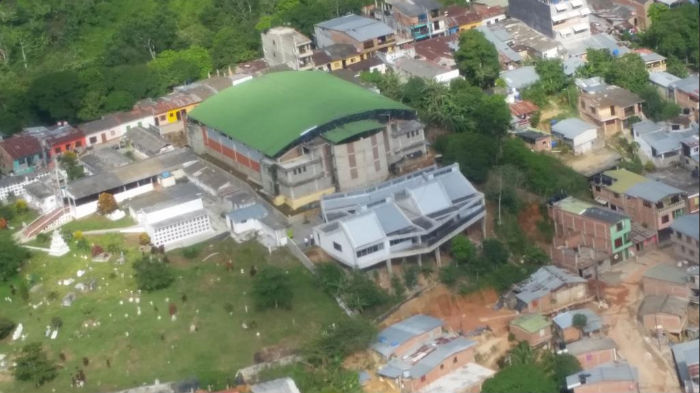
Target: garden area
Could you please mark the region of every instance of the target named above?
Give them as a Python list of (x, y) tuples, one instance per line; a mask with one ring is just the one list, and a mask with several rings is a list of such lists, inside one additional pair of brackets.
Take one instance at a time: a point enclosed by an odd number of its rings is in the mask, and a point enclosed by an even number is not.
[[(0, 354), (7, 355), (8, 364), (18, 362), (22, 367), (0, 371), (0, 391), (21, 391), (45, 392), (66, 391), (70, 385), (81, 386), (87, 391), (110, 391), (151, 383), (156, 379), (167, 381), (197, 378), (202, 386), (221, 388), (234, 382), (236, 371), (260, 360), (263, 352), (290, 353), (316, 339), (322, 330), (347, 318), (331, 297), (324, 294), (308, 271), (284, 250), (269, 254), (256, 243), (237, 244), (229, 238), (163, 254), (139, 245), (144, 241), (136, 235), (106, 234), (97, 236), (84, 236), (88, 246), (80, 239), (69, 239), (70, 252), (62, 257), (52, 257), (36, 251), (24, 263), (19, 273), (0, 277), (0, 321), (11, 327), (0, 331)], [(112, 252), (111, 260), (104, 262), (93, 262), (92, 255), (102, 252)], [(22, 324), (21, 334), (15, 337), (18, 324)], [(118, 261), (123, 250), (124, 261)]]

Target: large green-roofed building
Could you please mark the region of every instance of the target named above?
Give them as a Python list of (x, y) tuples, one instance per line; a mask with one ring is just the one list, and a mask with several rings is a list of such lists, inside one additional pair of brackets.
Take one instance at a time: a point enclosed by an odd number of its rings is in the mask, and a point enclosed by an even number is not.
[(246, 176), (251, 181), (260, 184), (264, 192), (272, 196), (275, 203), (286, 204), (295, 209), (316, 201), (323, 195), (335, 191), (367, 186), (385, 180), (389, 175), (390, 168), (426, 152), (422, 125), (416, 121), (416, 112), (410, 107), (328, 73), (313, 71), (288, 71), (268, 74), (225, 90), (206, 100), (188, 114), (190, 143), (196, 149), (223, 161)]

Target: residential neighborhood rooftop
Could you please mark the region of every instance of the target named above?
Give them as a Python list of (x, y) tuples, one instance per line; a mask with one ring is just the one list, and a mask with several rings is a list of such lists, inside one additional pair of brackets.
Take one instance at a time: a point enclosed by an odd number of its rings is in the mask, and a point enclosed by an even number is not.
[(661, 313), (684, 317), (687, 313), (688, 300), (668, 295), (648, 295), (643, 300), (639, 308), (638, 314), (642, 316), (650, 314)]
[(0, 146), (14, 159), (18, 159), (29, 156), (41, 153), (42, 149), (41, 145), (38, 139), (29, 135), (17, 134), (5, 139), (0, 142)]
[(321, 22), (316, 25), (325, 29), (339, 31), (343, 32), (359, 42), (363, 42), (367, 40), (395, 33), (389, 26), (382, 22), (374, 19), (351, 14)]
[(573, 389), (582, 385), (582, 380), (585, 380), (585, 384), (594, 384), (602, 382), (619, 381), (638, 381), (638, 372), (636, 368), (626, 363), (608, 363), (586, 370), (577, 373), (566, 377), (567, 389)]
[(613, 349), (617, 348), (615, 341), (608, 337), (604, 336), (602, 337), (586, 337), (568, 344), (566, 346), (568, 353), (575, 356), (591, 352)]
[(370, 347), (388, 359), (394, 353), (395, 348), (414, 337), (430, 331), (443, 325), (443, 321), (433, 317), (421, 314), (418, 314), (405, 319), (386, 328), (378, 334), (377, 341)]
[(673, 230), (681, 233), (691, 237), (696, 240), (700, 240), (699, 231), (700, 222), (699, 218), (699, 214), (690, 214), (675, 218), (671, 226)]
[(555, 133), (568, 140), (572, 140), (583, 133), (592, 129), (596, 129), (595, 125), (588, 123), (578, 118), (566, 118), (568, 119), (561, 120), (555, 123), (552, 127), (552, 132)]
[[(411, 378), (416, 379), (420, 378), (432, 370), (445, 360), (451, 358), (456, 354), (475, 346), (477, 342), (462, 337), (450, 338), (442, 337), (437, 339), (433, 342), (420, 347), (413, 353), (403, 358), (392, 358), (387, 365), (379, 369), (378, 374), (389, 378), (396, 378), (408, 374)], [(413, 361), (416, 357), (420, 360)]]
[(602, 318), (593, 311), (587, 308), (571, 310), (562, 312), (553, 317), (552, 321), (561, 329), (566, 329), (572, 327), (573, 325), (574, 316), (580, 314), (586, 316), (586, 324), (583, 328), (583, 332), (590, 333), (602, 329), (603, 325)]
[(696, 369), (700, 361), (700, 341), (696, 339), (672, 345), (671, 346), (672, 352), (679, 378), (683, 384), (686, 391), (691, 391), (692, 387), (687, 385), (692, 385), (693, 383), (689, 374), (689, 368), (695, 367)]
[(286, 377), (256, 384), (251, 386), (250, 389), (251, 393), (300, 393), (300, 391), (293, 380), (288, 377)]
[(649, 80), (653, 83), (666, 88), (670, 87), (674, 83), (682, 79), (678, 77), (665, 71), (653, 71), (649, 73)]
[(633, 185), (625, 191), (627, 195), (643, 199), (650, 202), (656, 202), (669, 196), (683, 193), (682, 190), (654, 180), (646, 180), (646, 181), (637, 183)]
[(535, 83), (539, 80), (539, 76), (535, 70), (535, 66), (524, 66), (513, 70), (501, 71), (500, 76), (509, 88), (518, 89), (522, 89)]
[(688, 273), (687, 269), (683, 269), (671, 264), (660, 264), (648, 269), (644, 274), (644, 277), (680, 284), (687, 284), (691, 278)]
[(540, 268), (527, 279), (516, 286), (516, 298), (528, 304), (533, 300), (538, 299), (553, 291), (565, 285), (572, 284), (579, 284), (587, 282), (582, 278), (572, 274), (567, 271), (552, 265), (548, 265)]
[(181, 183), (173, 186), (164, 188), (135, 197), (127, 203), (136, 213), (143, 212), (147, 213), (178, 205), (201, 197), (203, 193), (198, 187), (190, 183)]
[(517, 317), (509, 323), (513, 326), (519, 327), (529, 333), (536, 333), (541, 330), (549, 326), (550, 322), (545, 317), (540, 314), (527, 314)]
[(150, 130), (139, 126), (133, 127), (127, 131), (127, 136), (129, 140), (136, 149), (144, 154), (151, 156), (158, 154), (161, 150), (170, 145), (170, 143), (160, 136), (157, 132), (157, 130)]

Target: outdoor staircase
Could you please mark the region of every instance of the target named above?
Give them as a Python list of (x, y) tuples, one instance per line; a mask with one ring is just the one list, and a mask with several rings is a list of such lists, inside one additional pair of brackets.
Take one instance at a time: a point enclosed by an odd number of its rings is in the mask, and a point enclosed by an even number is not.
[(25, 242), (30, 240), (40, 233), (46, 231), (53, 229), (65, 223), (70, 209), (67, 207), (60, 207), (52, 211), (39, 217), (32, 222), (19, 232), (19, 242)]

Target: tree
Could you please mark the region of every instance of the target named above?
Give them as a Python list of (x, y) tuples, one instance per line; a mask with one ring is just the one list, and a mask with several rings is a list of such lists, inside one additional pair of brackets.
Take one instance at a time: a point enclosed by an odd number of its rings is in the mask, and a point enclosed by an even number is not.
[(307, 345), (304, 350), (308, 362), (316, 366), (322, 365), (326, 366), (332, 363), (340, 364), (347, 356), (355, 352), (366, 349), (369, 344), (376, 338), (376, 330), (373, 325), (363, 318), (351, 318), (331, 326), (326, 329)]
[(339, 295), (345, 284), (346, 278), (344, 271), (335, 263), (327, 262), (317, 265), (316, 272), (317, 280), (322, 288), (328, 293), (333, 296)]
[(405, 294), (405, 287), (402, 282), (398, 275), (393, 275), (390, 281), (393, 293), (395, 297), (400, 298)]
[(148, 10), (142, 11), (128, 19), (123, 20), (120, 29), (114, 36), (106, 52), (105, 61), (107, 65), (134, 64), (156, 59), (158, 53), (168, 49), (174, 49), (177, 39), (177, 27), (176, 23), (177, 17), (166, 7), (154, 7)]
[(140, 245), (144, 246), (150, 244), (151, 240), (149, 235), (146, 233), (144, 232), (140, 234), (138, 240)]
[(158, 260), (153, 260), (149, 257), (145, 257), (133, 263), (134, 275), (138, 289), (150, 292), (160, 289), (167, 288), (175, 279), (174, 274), (170, 266)]
[(17, 274), (19, 269), (30, 256), (29, 251), (22, 247), (18, 246), (10, 236), (0, 236), (0, 255), (2, 256), (0, 259), (0, 281), (5, 281)]
[(573, 326), (582, 332), (585, 327), (587, 323), (587, 317), (585, 314), (576, 313), (573, 317), (572, 324)]
[(520, 341), (514, 348), (510, 350), (508, 354), (509, 364), (512, 365), (519, 365), (532, 364), (536, 362), (537, 358), (537, 354), (530, 346), (528, 342), (524, 341)]
[(386, 303), (389, 299), (388, 294), (378, 286), (362, 272), (356, 271), (351, 274), (345, 283), (341, 297), (348, 307), (357, 312), (362, 312), (377, 307)]
[(105, 192), (99, 194), (98, 198), (97, 209), (100, 214), (105, 215), (109, 214), (117, 210), (118, 206), (116, 200), (112, 194)]
[[(688, 70), (684, 63), (680, 60), (674, 56), (670, 56), (667, 60), (667, 72), (680, 78), (684, 78), (688, 76)], [(659, 3), (655, 3), (651, 5), (656, 5)]]
[(184, 83), (206, 78), (208, 72), (212, 71), (212, 61), (210, 55), (204, 48), (198, 47), (192, 47), (187, 49), (178, 51), (172, 50), (167, 50), (159, 53), (157, 57), (148, 63), (149, 67), (157, 74), (159, 79), (161, 88), (169, 88)]
[(266, 266), (254, 277), (253, 282), (252, 294), (255, 305), (257, 309), (262, 310), (273, 308), (280, 308), (291, 309), (292, 305), (293, 292), (288, 277), (282, 269), (272, 266)]
[(498, 240), (494, 238), (489, 239), (485, 239), (482, 244), (482, 257), (487, 261), (491, 263), (499, 264), (503, 264), (507, 262), (509, 257), (509, 252), (507, 248)]
[(621, 57), (615, 58), (612, 65), (605, 75), (606, 82), (619, 86), (634, 92), (638, 92), (648, 85), (649, 76), (644, 62), (638, 53), (627, 53)]
[(0, 317), (0, 340), (4, 339), (6, 337), (13, 331), (16, 326), (16, 324), (12, 321), (6, 318), (2, 317)]
[(451, 250), (454, 257), (459, 263), (468, 263), (472, 261), (476, 255), (476, 248), (469, 238), (462, 234), (459, 234), (451, 240)]
[(543, 358), (540, 363), (544, 369), (551, 373), (551, 378), (559, 387), (560, 392), (566, 391), (566, 377), (574, 374), (582, 370), (580, 363), (576, 357), (568, 353), (556, 355), (556, 354), (547, 351), (543, 356)]
[(16, 364), (14, 368), (13, 373), (16, 379), (22, 381), (32, 381), (36, 388), (54, 379), (57, 375), (57, 368), (55, 364), (50, 361), (39, 343), (31, 343), (23, 347), (19, 356), (16, 360)]
[(435, 144), (436, 150), (443, 154), (443, 159), (445, 163), (451, 163), (455, 162), (459, 163), (461, 172), (471, 181), (475, 183), (483, 183), (488, 177), (488, 172), (497, 161), (498, 157), (498, 142), (492, 137), (472, 132), (462, 132), (464, 133), (453, 134), (442, 136), (438, 138)]
[(550, 95), (562, 91), (566, 86), (568, 82), (568, 78), (564, 72), (562, 61), (559, 59), (540, 59), (535, 64), (536, 71), (539, 76), (539, 81), (546, 94)]
[(485, 393), (510, 393), (533, 392), (541, 393), (550, 392), (557, 392), (557, 386), (552, 379), (545, 373), (543, 369), (536, 364), (532, 363), (526, 363), (509, 366), (499, 371), (491, 378), (485, 381), (481, 391)]
[(81, 106), (84, 92), (83, 87), (78, 76), (77, 72), (68, 70), (49, 73), (44, 74), (33, 81), (29, 87), (27, 93), (27, 97), (32, 104), (35, 112), (39, 118), (45, 122), (52, 123), (59, 121), (64, 121), (75, 122), (78, 118), (77, 114)]
[(411, 291), (417, 284), (419, 269), (416, 265), (412, 265), (404, 268), (403, 271), (403, 277), (405, 286)]
[(70, 181), (83, 177), (85, 176), (84, 169), (78, 162), (78, 157), (76, 153), (71, 151), (66, 151), (59, 156), (59, 161), (62, 168), (66, 171), (69, 181)]
[(649, 15), (653, 21), (652, 25), (644, 32), (639, 35), (639, 40), (641, 44), (650, 48), (669, 58), (674, 57), (696, 70), (698, 70), (700, 57), (699, 53), (700, 39), (697, 34), (699, 27), (699, 16), (698, 5), (686, 4), (671, 9), (661, 4), (653, 4), (649, 11)]
[(483, 33), (475, 29), (464, 32), (460, 35), (459, 48), (455, 54), (455, 58), (460, 73), (470, 83), (483, 89), (493, 87), (495, 82), (499, 75), (500, 67), (498, 53), (493, 44), (486, 39)]
[(255, 58), (259, 55), (260, 47), (259, 34), (250, 34), (255, 33), (254, 29), (247, 30), (234, 27), (235, 26), (225, 26), (216, 32), (213, 38), (210, 51), (214, 68), (219, 68), (251, 60)]
[(655, 121), (661, 121), (670, 119), (677, 116), (680, 113), (681, 109), (677, 104), (663, 99), (658, 92), (653, 86), (646, 86), (638, 93), (643, 100), (642, 107), (643, 111), (647, 117)]

